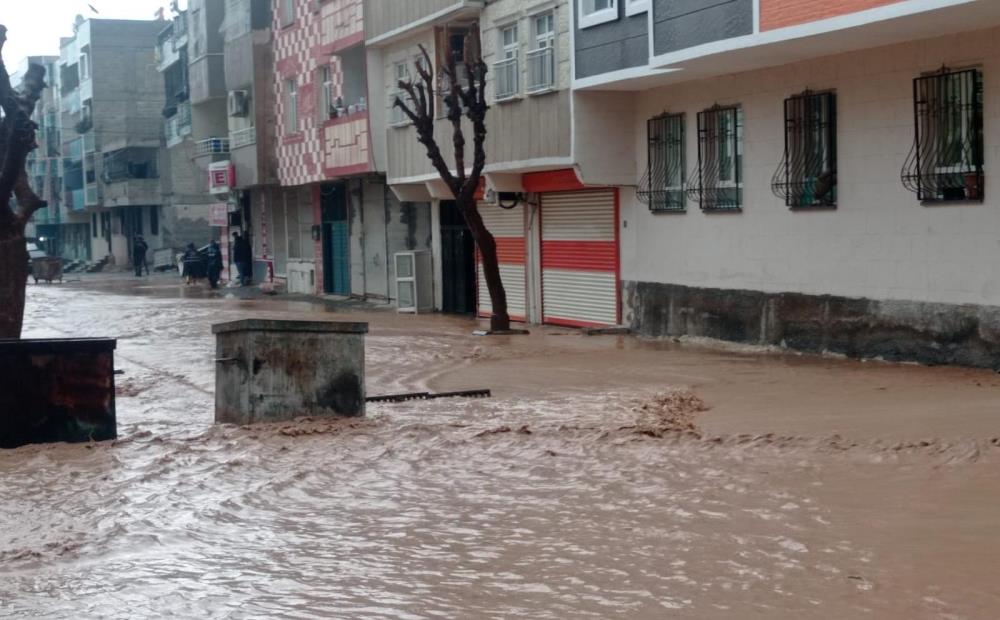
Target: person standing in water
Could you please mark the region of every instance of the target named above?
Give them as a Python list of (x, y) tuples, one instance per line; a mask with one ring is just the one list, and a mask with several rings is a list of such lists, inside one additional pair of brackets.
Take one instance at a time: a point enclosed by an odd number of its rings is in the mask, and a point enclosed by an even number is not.
[(223, 263), (221, 249), (219, 243), (213, 240), (210, 245), (207, 251), (207, 278), (212, 289), (217, 289), (221, 272), (223, 271)]
[(148, 250), (148, 246), (141, 235), (137, 235), (134, 240), (133, 244), (132, 259), (136, 277), (141, 277), (143, 268), (145, 266), (146, 275), (149, 275), (148, 264), (146, 259), (146, 255)]

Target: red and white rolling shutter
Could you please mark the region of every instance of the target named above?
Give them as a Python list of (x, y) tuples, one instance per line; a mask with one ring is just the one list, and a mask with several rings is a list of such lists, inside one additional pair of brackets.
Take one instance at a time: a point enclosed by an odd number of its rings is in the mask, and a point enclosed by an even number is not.
[[(522, 204), (510, 209), (504, 209), (494, 204), (479, 203), (479, 211), (487, 228), (496, 239), (501, 279), (504, 285), (508, 304), (508, 313), (513, 320), (524, 321), (526, 314), (526, 297), (525, 234), (524, 208)], [(477, 253), (478, 310), (479, 316), (490, 316), (492, 312), (492, 304), (478, 252)]]
[(547, 323), (575, 326), (592, 326), (613, 325), (618, 323), (618, 260), (616, 190), (612, 189), (548, 193), (543, 194), (541, 204), (543, 321)]

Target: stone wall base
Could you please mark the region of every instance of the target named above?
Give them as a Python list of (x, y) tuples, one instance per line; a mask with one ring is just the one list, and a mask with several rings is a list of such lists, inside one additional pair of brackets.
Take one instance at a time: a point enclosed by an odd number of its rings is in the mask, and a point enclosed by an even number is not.
[(1000, 369), (1000, 307), (905, 301), (885, 301), (818, 295), (701, 288), (648, 282), (625, 281), (622, 285), (626, 322), (638, 334), (650, 337), (694, 336), (764, 345), (775, 345), (806, 352), (830, 352), (857, 358), (879, 358), (892, 361), (911, 361), (929, 364), (949, 364)]

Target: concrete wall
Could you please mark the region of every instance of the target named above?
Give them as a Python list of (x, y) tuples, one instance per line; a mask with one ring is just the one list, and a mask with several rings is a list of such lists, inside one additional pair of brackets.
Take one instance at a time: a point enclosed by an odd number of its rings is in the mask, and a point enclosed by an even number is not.
[[(163, 124), (162, 109), (165, 102), (163, 79), (156, 69), (153, 49), (157, 30), (161, 27), (155, 22), (147, 22), (90, 20), (93, 105), (93, 120), (100, 150), (110, 151), (128, 146), (155, 146), (159, 145)], [(70, 129), (64, 132), (64, 140), (72, 139), (75, 133)]]
[[(744, 112), (744, 208), (741, 214), (704, 214), (690, 201), (686, 214), (653, 214), (629, 192), (622, 192), (622, 279), (665, 300), (663, 287), (689, 287), (706, 290), (825, 295), (890, 303), (1000, 305), (1000, 273), (985, 267), (1000, 262), (1000, 195), (995, 184), (1000, 182), (1000, 81), (1000, 29), (995, 28), (848, 54), (641, 92), (633, 120), (635, 163), (633, 185), (641, 177), (646, 160), (645, 120), (665, 109), (686, 114), (688, 171), (697, 160), (694, 124), (697, 112), (717, 103), (742, 105)], [(981, 65), (985, 76), (985, 138), (986, 202), (925, 206), (900, 184), (900, 171), (913, 142), (912, 79), (942, 66)], [(783, 156), (783, 98), (806, 89), (835, 89), (838, 97), (839, 201), (836, 210), (790, 210), (771, 193), (770, 180)], [(656, 332), (671, 313), (665, 305), (634, 296), (626, 312), (644, 330)], [(918, 317), (924, 311), (907, 306)]]
[(705, 2), (701, 0), (652, 0), (653, 42), (654, 54), (658, 55), (728, 38), (752, 34), (754, 30), (753, 0), (722, 0), (715, 2)]
[[(629, 17), (625, 15), (625, 0), (618, 2), (619, 19), (614, 21), (582, 28), (577, 25), (575, 34), (576, 60), (576, 78), (583, 78), (619, 70), (646, 65), (649, 57), (648, 18), (646, 11)], [(579, 15), (579, 0), (573, 0), (573, 9)]]

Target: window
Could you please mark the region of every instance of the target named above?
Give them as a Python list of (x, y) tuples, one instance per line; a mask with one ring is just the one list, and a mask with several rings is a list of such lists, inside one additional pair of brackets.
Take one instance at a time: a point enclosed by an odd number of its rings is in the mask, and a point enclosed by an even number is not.
[(290, 79), (285, 81), (286, 99), (285, 105), (286, 107), (286, 134), (293, 134), (298, 132), (298, 99), (297, 84), (295, 79)]
[(552, 88), (555, 83), (555, 60), (554, 51), (555, 29), (554, 16), (552, 11), (531, 17), (534, 47), (526, 56), (528, 78), (527, 92), (534, 93), (546, 91)]
[(626, 0), (625, 9), (626, 16), (636, 15), (647, 11), (649, 7), (649, 0)]
[(320, 110), (321, 120), (327, 120), (333, 118), (337, 115), (333, 93), (333, 72), (329, 64), (321, 68), (322, 89), (321, 92)]
[(684, 174), (684, 114), (664, 114), (647, 120), (647, 171), (640, 184), (638, 195), (639, 200), (649, 206), (650, 211), (658, 212), (671, 211), (685, 211)]
[(915, 123), (915, 140), (902, 172), (902, 182), (906, 188), (916, 193), (922, 202), (955, 201), (982, 201), (984, 197), (983, 89), (982, 72), (978, 69), (955, 71), (944, 69), (937, 73), (920, 77), (914, 80), (913, 90)]
[(159, 206), (150, 206), (149, 211), (150, 232), (149, 234), (153, 236), (159, 236)]
[(389, 104), (390, 106), (390, 124), (394, 126), (400, 126), (407, 123), (408, 119), (400, 108), (394, 105), (397, 98), (407, 103), (408, 96), (398, 86), (400, 82), (410, 82), (409, 68), (406, 61), (395, 63), (393, 73), (394, 78), (392, 86)]
[(516, 96), (519, 91), (518, 79), (519, 75), (518, 52), (519, 44), (517, 23), (499, 28), (499, 38), (500, 48), (498, 52), (500, 60), (494, 64), (495, 80), (495, 98), (499, 100), (508, 99)]
[(784, 107), (785, 129), (785, 146), (784, 157), (772, 179), (772, 191), (791, 208), (820, 207), (834, 207), (837, 201), (836, 103), (835, 93), (812, 93), (808, 91), (785, 100)]
[(82, 53), (79, 58), (79, 76), (80, 81), (86, 81), (90, 76), (89, 57), (87, 53)]
[[(465, 43), (468, 32), (466, 28), (452, 28), (446, 31), (445, 47), (446, 53), (454, 60), (455, 72), (455, 76), (460, 84), (464, 83), (466, 78), (465, 65)], [(444, 71), (440, 71), (440, 91), (442, 95), (450, 91), (450, 84)], [(441, 60), (443, 67), (447, 67), (448, 61), (447, 56)], [(445, 106), (441, 105), (438, 112), (443, 116), (446, 111), (444, 110)]]
[(617, 0), (579, 0), (579, 27), (584, 28), (616, 20), (618, 16)]
[(742, 209), (742, 167), (743, 145), (742, 109), (738, 107), (724, 107), (716, 106), (698, 113), (698, 166), (696, 174), (691, 174), (692, 182), (687, 191), (689, 197), (698, 201), (702, 211), (729, 211)]
[(294, 10), (295, 8), (295, 0), (280, 0), (281, 22), (281, 26), (287, 26), (293, 23), (295, 18)]
[(91, 226), (92, 237), (97, 239), (98, 235), (98, 217), (97, 213), (92, 213)]

